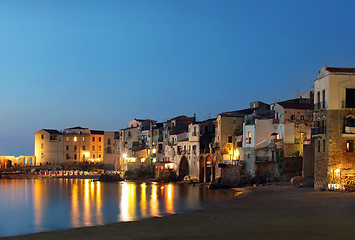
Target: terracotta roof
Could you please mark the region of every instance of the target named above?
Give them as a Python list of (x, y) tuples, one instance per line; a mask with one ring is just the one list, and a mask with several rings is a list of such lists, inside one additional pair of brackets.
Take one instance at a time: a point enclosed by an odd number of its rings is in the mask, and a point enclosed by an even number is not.
[(49, 133), (50, 134), (54, 134), (61, 135), (61, 132), (57, 131), (59, 130), (49, 129), (41, 129)]
[(310, 99), (308, 100), (309, 99), (296, 98), (298, 99), (293, 99), (280, 102), (277, 102), (277, 104), (278, 104), (285, 108), (294, 109), (313, 109), (313, 105), (310, 101)]
[(326, 70), (330, 72), (334, 72), (345, 73), (355, 73), (355, 68), (342, 68), (330, 67), (326, 67)]

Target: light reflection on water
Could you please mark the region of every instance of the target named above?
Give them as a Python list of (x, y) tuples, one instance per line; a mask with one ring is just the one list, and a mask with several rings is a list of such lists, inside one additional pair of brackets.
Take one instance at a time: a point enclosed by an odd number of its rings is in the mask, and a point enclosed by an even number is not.
[(96, 182), (86, 179), (0, 179), (0, 236), (10, 236), (45, 231), (57, 230), (88, 226), (99, 225), (122, 221), (131, 221), (150, 217), (167, 215), (208, 206), (213, 203), (230, 199), (234, 196), (231, 192), (223, 190), (208, 190), (197, 186), (168, 183), (133, 182), (105, 183)]

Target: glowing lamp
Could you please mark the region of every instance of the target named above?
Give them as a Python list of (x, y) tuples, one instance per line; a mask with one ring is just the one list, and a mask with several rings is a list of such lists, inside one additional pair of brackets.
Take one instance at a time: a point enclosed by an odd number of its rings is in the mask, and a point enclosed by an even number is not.
[(336, 173), (340, 173), (340, 169), (337, 169), (333, 171)]
[(123, 158), (126, 158), (127, 156), (126, 152), (124, 155), (123, 153)]

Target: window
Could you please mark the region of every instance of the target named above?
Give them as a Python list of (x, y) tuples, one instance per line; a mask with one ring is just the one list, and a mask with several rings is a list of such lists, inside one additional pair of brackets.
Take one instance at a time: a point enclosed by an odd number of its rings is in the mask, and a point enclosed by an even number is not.
[(129, 130), (128, 132), (128, 136), (131, 136), (131, 132)]
[(232, 143), (232, 136), (228, 136), (228, 143)]
[(355, 89), (348, 89), (347, 87), (346, 92), (346, 108), (355, 108)]
[(69, 142), (69, 137), (66, 137), (66, 142)]
[(43, 150), (43, 143), (41, 143), (41, 147)]
[(92, 141), (95, 142), (95, 137), (94, 138), (93, 136)]
[(321, 142), (322, 141), (318, 140), (318, 152), (320, 152), (321, 146)]
[(246, 143), (251, 143), (251, 132), (248, 132), (247, 135)]
[(101, 146), (99, 146), (99, 151), (101, 151)]
[(85, 142), (85, 137), (81, 138), (83, 139), (83, 142)]
[(44, 153), (41, 153), (41, 158), (45, 157), (44, 156)]
[(74, 154), (74, 158), (76, 161), (77, 157), (77, 154)]
[(99, 137), (99, 142), (101, 142), (101, 137)]
[(346, 151), (349, 152), (353, 152), (353, 140), (347, 140), (346, 145)]
[(76, 141), (78, 140), (76, 136), (74, 138), (74, 142), (78, 142)]
[(291, 120), (295, 120), (295, 115), (291, 115)]
[(67, 144), (66, 148), (67, 152), (69, 150), (69, 146)]
[(299, 118), (302, 120), (304, 120), (304, 116), (303, 115)]
[(326, 141), (327, 140), (323, 139), (323, 152), (327, 151), (326, 150)]
[(44, 135), (41, 135), (41, 139), (44, 139)]
[(68, 154), (66, 154), (66, 159), (70, 159), (70, 155)]
[(95, 150), (95, 146), (93, 146), (92, 150), (93, 148), (93, 152)]
[(93, 154), (93, 158), (95, 158), (95, 154)]
[(323, 98), (322, 104), (322, 108), (325, 108), (325, 90), (323, 90), (322, 93), (322, 100)]
[(109, 138), (107, 144), (110, 145), (111, 144), (111, 140)]
[(101, 154), (99, 154), (99, 158), (101, 158)]
[(74, 151), (77, 151), (77, 146), (74, 146)]
[(82, 150), (85, 150), (85, 146), (86, 145), (82, 146)]

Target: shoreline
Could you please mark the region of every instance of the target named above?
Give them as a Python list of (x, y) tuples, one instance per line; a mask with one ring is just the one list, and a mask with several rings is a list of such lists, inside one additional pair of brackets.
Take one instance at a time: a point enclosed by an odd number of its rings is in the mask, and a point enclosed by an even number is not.
[(355, 234), (353, 226), (355, 219), (355, 193), (329, 192), (317, 192), (309, 188), (297, 188), (287, 185), (265, 185), (267, 186), (249, 187), (238, 189), (244, 192), (227, 203), (198, 210), (160, 217), (156, 217), (129, 222), (121, 222), (99, 226), (85, 227), (59, 231), (47, 232), (0, 238), (4, 239), (113, 239), (222, 239), (332, 239), (351, 239)]

